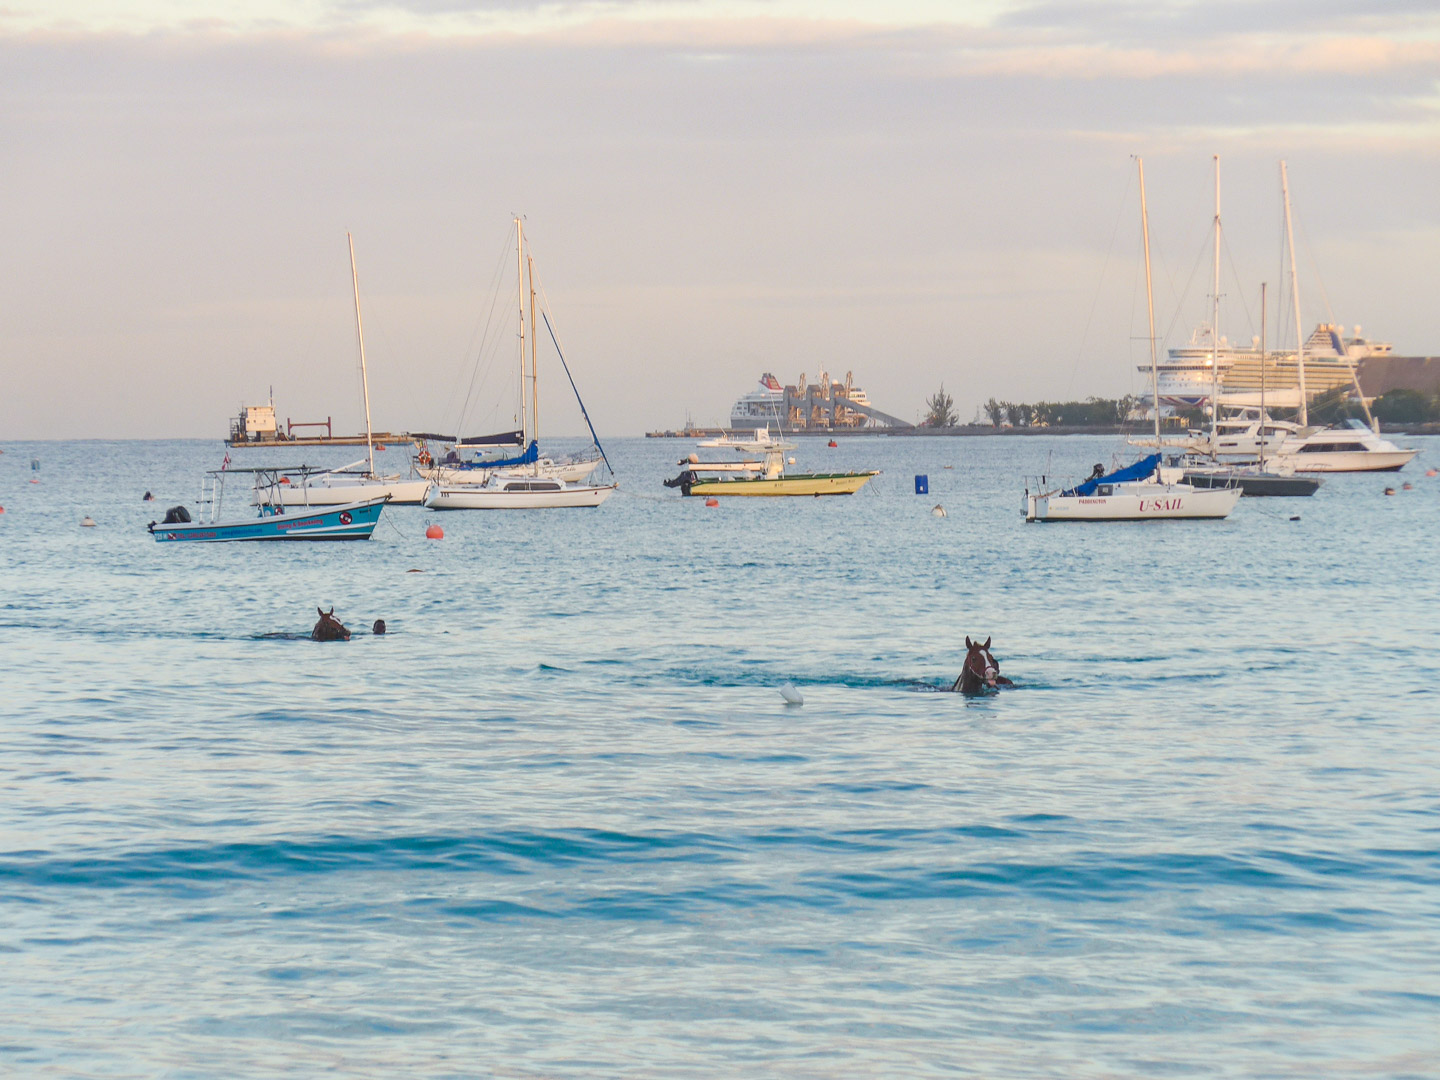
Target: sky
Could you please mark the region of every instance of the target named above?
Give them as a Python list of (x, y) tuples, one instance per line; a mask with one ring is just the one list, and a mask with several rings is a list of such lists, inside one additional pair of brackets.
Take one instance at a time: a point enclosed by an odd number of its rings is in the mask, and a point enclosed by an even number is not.
[[(1037, 0), (743, 0), (244, 0), (0, 2), (0, 439), (221, 437), (240, 406), (274, 398), (281, 421), (334, 418), (338, 430), (363, 429), (347, 233), (354, 237), (375, 428), (473, 433), (505, 426), (515, 414), (513, 308), (512, 217), (521, 214), (565, 355), (602, 437), (727, 419), (731, 404), (769, 370), (785, 381), (849, 372), (880, 409), (913, 420), (942, 382), (967, 420), (985, 400), (1053, 400), (1143, 392), (1146, 337), (1135, 155), (1144, 158), (1160, 348), (1181, 344), (1208, 316), (1216, 154), (1222, 202), (1221, 333), (1238, 340), (1260, 333), (1259, 287), (1283, 293), (1279, 161), (1288, 161), (1304, 325), (1337, 320), (1412, 356), (1440, 354), (1440, 8), (1430, 0)], [(541, 355), (543, 433), (576, 434), (584, 428), (552, 359)], [(1294, 344), (1293, 313), (1270, 308), (1268, 338)]]

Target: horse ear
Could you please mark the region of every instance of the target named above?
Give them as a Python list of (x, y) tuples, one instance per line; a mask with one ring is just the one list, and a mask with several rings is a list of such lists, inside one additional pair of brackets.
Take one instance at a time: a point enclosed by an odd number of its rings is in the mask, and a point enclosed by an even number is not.
[(990, 649), (992, 638), (988, 636), (985, 642), (983, 648), (988, 651)]
[(317, 613), (322, 619), (325, 615), (324, 611), (317, 606)]
[(965, 641), (968, 650), (974, 647), (971, 640), (967, 634)]

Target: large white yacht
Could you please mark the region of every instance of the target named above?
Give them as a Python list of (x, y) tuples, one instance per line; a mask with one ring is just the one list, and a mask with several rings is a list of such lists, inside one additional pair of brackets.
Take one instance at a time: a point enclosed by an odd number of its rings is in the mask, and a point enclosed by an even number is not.
[[(1197, 327), (1186, 344), (1167, 350), (1167, 359), (1157, 366), (1158, 394), (1163, 405), (1192, 408), (1209, 403), (1214, 365), (1223, 405), (1254, 397), (1262, 382), (1262, 351), (1257, 337), (1247, 345), (1234, 345), (1223, 335), (1213, 344), (1210, 326)], [(1311, 333), (1304, 346), (1306, 387), (1311, 396), (1333, 390), (1352, 381), (1351, 367), (1366, 358), (1391, 355), (1392, 343), (1371, 341), (1363, 337), (1358, 324), (1348, 338), (1339, 324), (1322, 323)], [(1263, 358), (1263, 378), (1274, 407), (1293, 407), (1299, 403), (1288, 399), (1298, 393), (1298, 374), (1295, 352), (1267, 352)], [(1138, 367), (1147, 376), (1151, 375), (1149, 364)]]
[(1419, 449), (1404, 449), (1383, 438), (1358, 419), (1350, 419), (1341, 426), (1303, 432), (1285, 441), (1273, 459), (1278, 466), (1293, 468), (1297, 472), (1346, 472), (1397, 471), (1417, 455)]

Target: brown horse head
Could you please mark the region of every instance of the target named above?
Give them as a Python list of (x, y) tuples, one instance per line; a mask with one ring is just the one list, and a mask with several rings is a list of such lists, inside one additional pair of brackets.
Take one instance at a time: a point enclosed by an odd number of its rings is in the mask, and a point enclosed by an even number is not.
[(328, 613), (316, 607), (320, 617), (311, 633), (312, 640), (323, 641), (349, 640), (351, 635), (347, 628), (334, 616), (333, 606)]
[(977, 694), (1003, 686), (1014, 685), (1009, 680), (999, 674), (999, 662), (994, 659), (990, 651), (992, 638), (988, 636), (984, 643), (973, 642), (968, 635), (965, 640), (967, 653), (961, 675), (957, 679), (952, 689), (965, 694)]

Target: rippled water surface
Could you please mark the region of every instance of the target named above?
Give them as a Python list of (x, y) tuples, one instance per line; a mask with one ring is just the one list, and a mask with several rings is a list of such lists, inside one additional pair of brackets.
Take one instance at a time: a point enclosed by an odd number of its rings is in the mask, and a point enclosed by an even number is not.
[[(1116, 438), (804, 439), (801, 465), (886, 470), (855, 498), (699, 502), (660, 487), (690, 444), (636, 439), (611, 446), (623, 489), (600, 510), (445, 514), (393, 507), (368, 544), (155, 545), (143, 525), (193, 493), (221, 450), (203, 442), (0, 444), (0, 1073), (40, 1077), (511, 1076), (1403, 1077), (1440, 1075), (1440, 759), (1437, 743), (1437, 534), (1440, 443), (1400, 474), (1331, 477), (1312, 500), (1245, 500), (1228, 522), (1025, 526), (1018, 511), (1026, 473), (1080, 473), (1124, 450)], [(975, 701), (940, 692), (957, 674), (966, 635), (988, 636), (1015, 690)], [(276, 635), (307, 633), (321, 604), (358, 630), (383, 617), (392, 633), (326, 645)], [(806, 703), (788, 707), (775, 689), (789, 679)], [(354, 451), (310, 451), (309, 461), (347, 461)], [(931, 495), (913, 495), (913, 474), (929, 474)], [(282, 462), (252, 450), (235, 464)]]

